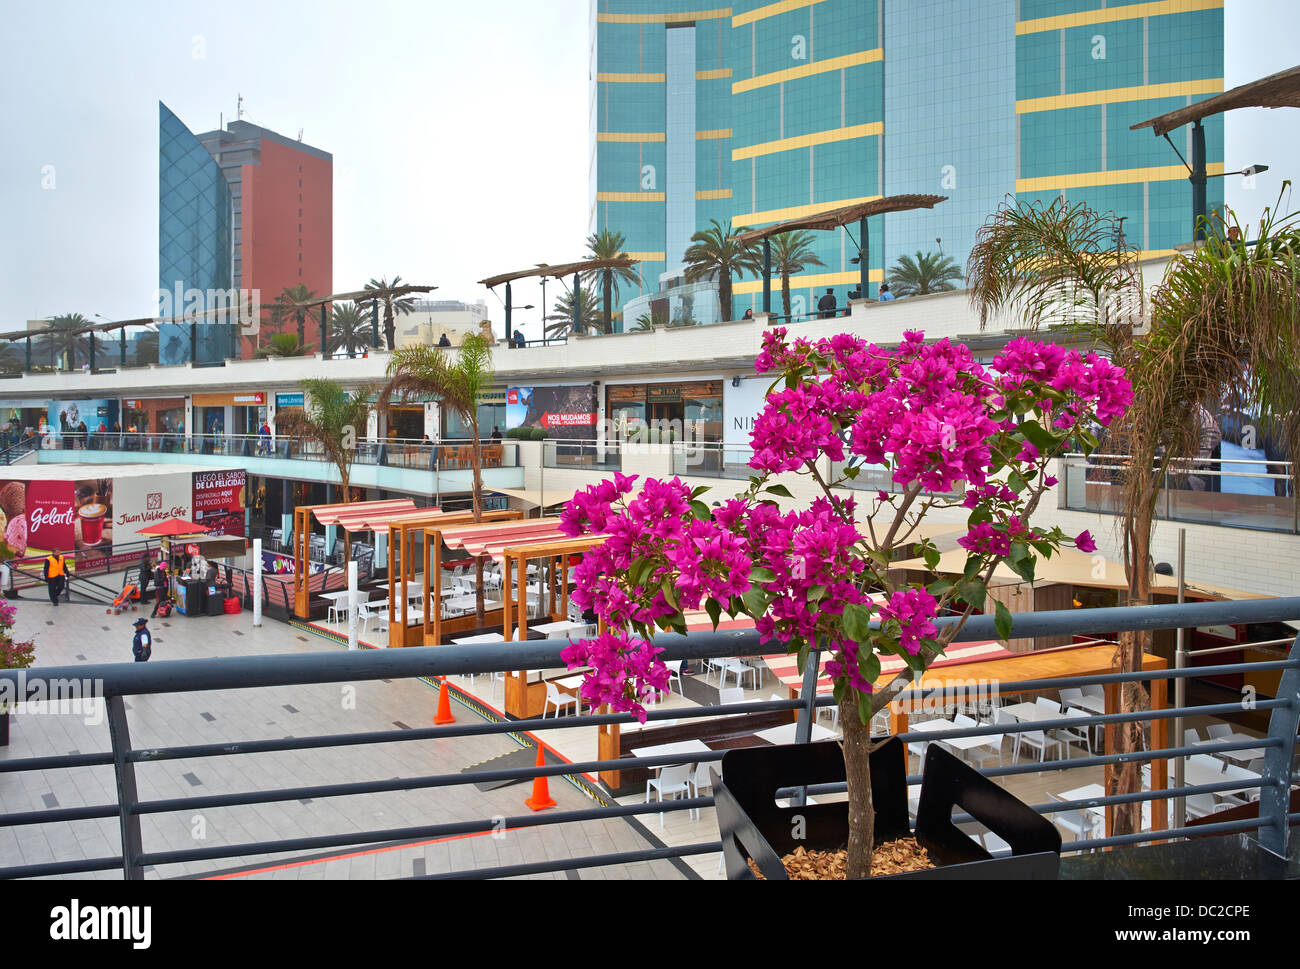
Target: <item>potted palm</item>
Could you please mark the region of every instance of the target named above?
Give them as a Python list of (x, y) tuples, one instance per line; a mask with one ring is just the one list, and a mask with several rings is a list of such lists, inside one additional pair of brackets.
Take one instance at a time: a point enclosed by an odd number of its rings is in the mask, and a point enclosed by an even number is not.
[[(562, 517), (567, 534), (603, 533), (609, 538), (585, 557), (575, 574), (574, 603), (600, 614), (608, 631), (596, 639), (572, 644), (563, 656), (570, 666), (590, 665), (581, 690), (585, 700), (644, 717), (643, 701), (653, 691), (666, 689), (669, 673), (653, 641), (657, 631), (686, 632), (686, 611), (703, 611), (717, 626), (722, 614), (751, 617), (761, 637), (797, 654), (800, 668), (825, 654), (843, 729), (842, 754), (848, 798), (844, 828), (848, 878), (868, 877), (875, 836), (869, 723), (910, 683), (912, 673), (933, 664), (975, 611), (987, 608), (987, 581), (1001, 562), (1032, 583), (1037, 559), (1065, 545), (1094, 551), (1093, 538), (1029, 524), (1042, 497), (1055, 483), (1048, 464), (1066, 445), (1096, 448), (1093, 428), (1111, 423), (1132, 401), (1124, 371), (1102, 358), (1026, 340), (1013, 340), (987, 369), (974, 362), (968, 347), (910, 332), (897, 350), (884, 350), (851, 335), (788, 344), (784, 328), (768, 332), (755, 368), (776, 378), (751, 436), (753, 476), (746, 491), (711, 507), (683, 481), (647, 480), (636, 495), (636, 478), (620, 475), (573, 497)], [(969, 532), (958, 541), (969, 557), (957, 581), (909, 582), (890, 567), (894, 548), (918, 543), (927, 562), (937, 565), (939, 549), (912, 537), (922, 518), (944, 508), (966, 514)], [(871, 465), (885, 468), (893, 488), (868, 497), (866, 515), (844, 489)], [(778, 476), (805, 476), (820, 494), (808, 507), (785, 510), (779, 502), (792, 496)], [(901, 657), (906, 670), (889, 680), (881, 676), (881, 656)], [(995, 619), (1000, 638), (1010, 637), (1012, 615), (998, 602)], [(945, 613), (955, 618), (941, 626), (933, 620)], [(731, 784), (724, 760), (723, 786)]]
[[(35, 660), (34, 641), (14, 641), (13, 628), (17, 610), (10, 602), (0, 601), (0, 669), (26, 669), (31, 667)], [(0, 746), (7, 746), (9, 742), (9, 729), (10, 709), (8, 703), (0, 702)]]

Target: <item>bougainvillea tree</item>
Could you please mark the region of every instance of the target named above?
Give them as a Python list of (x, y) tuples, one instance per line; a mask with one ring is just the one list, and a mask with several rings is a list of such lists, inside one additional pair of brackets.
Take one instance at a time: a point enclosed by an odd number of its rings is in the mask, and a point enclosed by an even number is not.
[[(645, 718), (643, 702), (666, 687), (669, 674), (653, 641), (657, 630), (686, 632), (685, 612), (703, 610), (717, 623), (722, 615), (752, 617), (761, 638), (798, 654), (800, 667), (824, 650), (841, 716), (849, 802), (848, 877), (865, 877), (870, 871), (874, 814), (869, 783), (870, 719), (942, 653), (972, 612), (986, 608), (988, 579), (1003, 560), (1026, 581), (1033, 581), (1036, 559), (1068, 544), (1090, 553), (1092, 537), (1030, 526), (1030, 518), (1053, 480), (1047, 465), (1066, 446), (1088, 451), (1096, 446), (1095, 430), (1121, 415), (1133, 398), (1123, 371), (1102, 357), (1026, 340), (1012, 340), (987, 368), (977, 363), (966, 346), (909, 333), (897, 349), (882, 349), (851, 335), (789, 342), (784, 328), (767, 333), (755, 369), (776, 378), (751, 436), (754, 475), (744, 493), (710, 508), (686, 483), (616, 476), (575, 496), (562, 515), (566, 533), (609, 536), (576, 569), (574, 602), (599, 613), (606, 630), (597, 639), (573, 643), (563, 654), (568, 665), (590, 665), (581, 691), (586, 700)], [(928, 512), (961, 508), (967, 515), (966, 566), (958, 578), (911, 584), (890, 568), (894, 550), (918, 543), (932, 568), (940, 558), (937, 547), (912, 537)], [(792, 493), (775, 477), (807, 475), (818, 494), (805, 507), (782, 510)], [(868, 468), (881, 468), (888, 487), (860, 500), (845, 490)], [(909, 670), (882, 683), (880, 656), (901, 656)], [(1011, 632), (1011, 613), (997, 603), (996, 626), (1003, 639)], [(940, 628), (939, 615), (958, 617)]]

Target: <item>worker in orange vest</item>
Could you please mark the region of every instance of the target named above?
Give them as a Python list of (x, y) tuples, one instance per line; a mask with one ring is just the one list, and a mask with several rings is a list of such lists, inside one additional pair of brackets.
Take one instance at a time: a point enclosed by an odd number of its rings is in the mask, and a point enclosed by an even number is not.
[(65, 558), (58, 550), (51, 552), (44, 562), (44, 577), (47, 582), (50, 599), (52, 604), (57, 608), (59, 594), (63, 591), (67, 580), (67, 572)]

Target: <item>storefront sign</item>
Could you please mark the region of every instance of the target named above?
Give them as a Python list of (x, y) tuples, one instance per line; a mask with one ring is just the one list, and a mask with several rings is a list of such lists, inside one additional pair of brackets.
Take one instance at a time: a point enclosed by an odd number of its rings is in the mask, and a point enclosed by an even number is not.
[(14, 528), (15, 521), (9, 522), (6, 532), (7, 544), (16, 555), (43, 555), (53, 550), (72, 551), (75, 544), (76, 493), (73, 481), (32, 481), (26, 483), (26, 518), (15, 519), (24, 527)]
[(545, 428), (552, 438), (574, 438), (595, 440), (598, 414), (595, 389), (588, 383), (574, 386), (510, 388), (507, 397), (506, 428), (524, 427)]
[(210, 534), (245, 536), (245, 522), (244, 499), (246, 484), (246, 472), (242, 470), (231, 471), (195, 472), (193, 476), (193, 495), (194, 521), (210, 530)]
[(62, 436), (81, 432), (80, 427), (84, 423), (86, 436), (114, 432), (114, 425), (118, 420), (118, 400), (97, 400), (51, 401), (47, 410), (48, 423), (51, 433)]
[(277, 409), (288, 408), (303, 408), (305, 405), (305, 394), (301, 392), (297, 393), (277, 393), (275, 396), (275, 405)]
[(723, 444), (729, 447), (741, 447), (749, 445), (756, 418), (766, 405), (766, 392), (771, 383), (769, 378), (741, 379), (738, 389), (729, 382), (723, 387)]
[(194, 394), (192, 398), (192, 406), (205, 407), (238, 406), (263, 406), (266, 402), (266, 394), (261, 392), (255, 393), (225, 394)]

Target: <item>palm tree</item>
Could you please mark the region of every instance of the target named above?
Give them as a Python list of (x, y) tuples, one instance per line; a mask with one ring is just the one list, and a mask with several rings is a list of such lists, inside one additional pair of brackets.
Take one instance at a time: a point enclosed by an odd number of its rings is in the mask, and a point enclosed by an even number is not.
[(89, 341), (87, 336), (78, 332), (92, 326), (91, 321), (79, 313), (70, 313), (50, 318), (48, 322), (48, 332), (39, 338), (39, 351), (41, 356), (53, 359), (56, 370), (58, 361), (62, 359), (65, 370), (74, 370), (89, 359)]
[(903, 297), (956, 290), (955, 282), (963, 279), (960, 269), (950, 257), (932, 252), (923, 253), (919, 251), (913, 257), (902, 255), (889, 273), (889, 281), (896, 296)]
[(825, 266), (813, 251), (813, 235), (807, 231), (789, 231), (772, 236), (772, 268), (780, 275), (783, 312), (788, 321), (791, 315), (791, 276), (800, 274), (812, 266)]
[(370, 399), (374, 392), (374, 387), (363, 386), (349, 394), (338, 382), (323, 378), (311, 378), (299, 382), (305, 394), (304, 407), (287, 409), (276, 416), (281, 434), (317, 444), (339, 473), (344, 503), (351, 503), (350, 472), (357, 453), (357, 440), (364, 434), (371, 408)]
[(377, 300), (382, 303), (384, 310), (383, 323), (387, 349), (392, 352), (396, 347), (395, 316), (408, 315), (414, 311), (416, 301), (414, 296), (395, 297), (391, 291), (403, 285), (400, 276), (394, 276), (390, 284), (385, 277), (378, 280), (372, 278), (364, 287), (366, 291), (375, 291)]
[(139, 367), (158, 363), (159, 343), (159, 336), (156, 330), (147, 330), (134, 339), (135, 366)]
[[(618, 297), (621, 283), (640, 285), (640, 275), (631, 267), (590, 270), (581, 276), (585, 285), (592, 286), (599, 277), (602, 288), (602, 332), (612, 333), (612, 301)], [(604, 229), (587, 238), (587, 259), (614, 259), (622, 255), (626, 240), (623, 234)]]
[(275, 307), (280, 322), (291, 318), (297, 322), (297, 335), (299, 344), (305, 346), (306, 342), (305, 325), (308, 308), (297, 304), (305, 303), (315, 298), (315, 293), (302, 284), (287, 288), (277, 297)]
[(350, 357), (354, 357), (358, 351), (364, 352), (368, 348), (371, 335), (371, 325), (369, 317), (356, 303), (344, 302), (333, 305), (330, 321), (329, 346), (328, 355), (343, 350)]
[(653, 316), (649, 313), (643, 313), (637, 318), (636, 322), (632, 328), (633, 331), (649, 331), (653, 329), (654, 325)]
[(0, 371), (7, 373), (14, 372), (21, 373), (25, 365), (25, 348), (20, 349), (13, 341), (6, 341), (0, 348)]
[(286, 334), (276, 334), (271, 337), (270, 343), (257, 351), (257, 356), (261, 358), (276, 357), (299, 357), (308, 355), (311, 351), (311, 347), (300, 345), (298, 335), (290, 333)]
[[(573, 323), (573, 292), (569, 290), (556, 299), (552, 307), (552, 311), (546, 318), (547, 324), (545, 333), (549, 336), (563, 336), (569, 332)], [(590, 289), (580, 289), (580, 308), (579, 321), (582, 332), (598, 332), (600, 326), (601, 312), (595, 295)]]
[[(1266, 215), (1254, 251), (1216, 227), (1202, 248), (1175, 256), (1146, 310), (1137, 252), (1119, 236), (1117, 218), (1057, 200), (1050, 205), (1003, 205), (979, 232), (967, 266), (972, 302), (979, 308), (983, 325), (994, 312), (1015, 311), (1032, 328), (1055, 324), (1084, 335), (1124, 368), (1134, 388), (1134, 404), (1110, 429), (1114, 448), (1127, 448), (1129, 459), (1121, 474), (1121, 537), (1130, 605), (1151, 602), (1151, 541), (1161, 484), (1170, 466), (1195, 457), (1199, 450), (1198, 415), (1205, 408), (1215, 413), (1224, 402), (1251, 410), (1272, 425), (1295, 453), (1300, 453), (1300, 390), (1295, 375), (1300, 343), (1300, 314), (1295, 297), (1300, 281), (1300, 227), (1293, 216), (1278, 223)], [(1142, 655), (1152, 647), (1149, 631), (1122, 633), (1115, 660), (1118, 672), (1140, 672)], [(1150, 702), (1140, 683), (1127, 683), (1120, 690), (1120, 712), (1144, 710)], [(1133, 793), (1140, 787), (1136, 762), (1123, 764), (1115, 771), (1112, 793)], [(1116, 832), (1134, 833), (1140, 824), (1138, 805), (1116, 805)], [(1140, 724), (1121, 726), (1117, 753), (1135, 753), (1141, 742)]]
[[(394, 351), (387, 370), (389, 380), (379, 393), (378, 407), (385, 411), (393, 402), (437, 400), (445, 408), (455, 413), (471, 431), (472, 505), (474, 522), (480, 522), (482, 515), (482, 466), (481, 437), (478, 420), (479, 399), (491, 386), (494, 378), (491, 345), (482, 334), (472, 333), (465, 336), (454, 359), (438, 348), (421, 345), (403, 347)], [(480, 626), (484, 621), (483, 558), (476, 559), (476, 615)]]
[(760, 260), (753, 246), (741, 246), (734, 241), (731, 220), (723, 226), (716, 220), (710, 220), (712, 228), (695, 233), (692, 237), (692, 244), (685, 252), (683, 260), (687, 265), (685, 277), (688, 284), (707, 279), (717, 278), (721, 317), (724, 322), (732, 319), (732, 273), (742, 277), (746, 272), (756, 275), (760, 273)]

